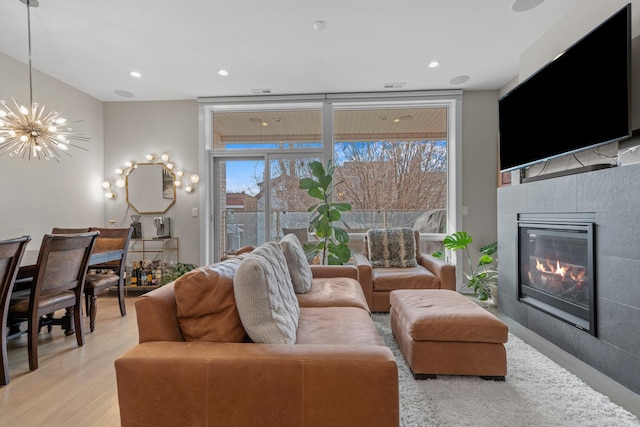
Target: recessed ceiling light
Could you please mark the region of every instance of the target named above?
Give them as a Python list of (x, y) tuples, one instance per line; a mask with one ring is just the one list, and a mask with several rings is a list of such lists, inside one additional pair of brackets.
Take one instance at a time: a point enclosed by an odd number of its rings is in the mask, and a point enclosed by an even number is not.
[(263, 127), (267, 127), (268, 125), (268, 123), (263, 121), (262, 123), (261, 123)]
[(326, 22), (321, 20), (320, 20), (313, 22), (313, 26), (315, 30), (324, 30), (326, 27)]
[(468, 80), (469, 82), (470, 77), (465, 75), (460, 75), (462, 76), (458, 76), (450, 80), (450, 83), (456, 85), (466, 83)]
[(228, 71), (224, 69), (220, 69), (219, 71), (218, 69), (218, 75), (223, 76), (228, 76)]
[(540, 5), (544, 0), (516, 0), (513, 4), (511, 9), (515, 12), (524, 12), (532, 9)]
[(396, 118), (392, 121), (395, 123), (399, 123), (400, 121), (404, 121), (413, 119), (413, 116), (409, 115), (405, 115), (398, 118)]
[(403, 88), (406, 84), (406, 82), (399, 82), (395, 83), (384, 83), (383, 85), (384, 89), (399, 89)]
[(130, 75), (135, 78), (140, 78), (142, 74), (137, 71), (132, 71), (131, 70)]
[(133, 98), (135, 95), (132, 93), (128, 91), (124, 90), (115, 90), (114, 93), (119, 96), (127, 98)]
[(431, 68), (435, 68), (439, 66), (441, 62), (434, 60), (430, 62), (429, 61), (428, 67)]

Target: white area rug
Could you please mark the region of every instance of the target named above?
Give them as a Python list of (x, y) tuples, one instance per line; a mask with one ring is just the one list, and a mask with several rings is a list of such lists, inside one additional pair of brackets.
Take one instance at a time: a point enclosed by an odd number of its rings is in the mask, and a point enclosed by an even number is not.
[(487, 381), (477, 377), (455, 376), (439, 376), (434, 380), (415, 381), (398, 347), (389, 327), (389, 314), (372, 314), (384, 343), (391, 348), (396, 358), (399, 370), (401, 427), (439, 426), (536, 427), (615, 427), (640, 426), (639, 419), (587, 385), (581, 380), (512, 334), (506, 346), (508, 363), (508, 373), (505, 382)]

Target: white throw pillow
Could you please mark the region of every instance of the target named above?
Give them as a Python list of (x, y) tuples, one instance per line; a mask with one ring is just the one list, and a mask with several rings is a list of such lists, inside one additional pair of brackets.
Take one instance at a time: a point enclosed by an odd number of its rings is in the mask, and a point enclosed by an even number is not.
[(295, 293), (302, 294), (306, 293), (310, 290), (312, 281), (312, 271), (307, 261), (303, 247), (298, 238), (295, 234), (288, 234), (281, 239), (280, 244), (282, 248)]
[(285, 257), (279, 244), (275, 242), (267, 242), (246, 255), (239, 265), (234, 277), (233, 285), (237, 308), (243, 325), (248, 335), (254, 342), (265, 343), (291, 344), (295, 343), (300, 311), (286, 263)]

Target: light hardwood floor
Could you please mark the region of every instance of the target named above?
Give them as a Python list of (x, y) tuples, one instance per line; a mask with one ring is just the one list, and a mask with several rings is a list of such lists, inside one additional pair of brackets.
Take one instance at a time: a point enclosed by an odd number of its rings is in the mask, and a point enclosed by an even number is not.
[(10, 384), (0, 388), (0, 426), (101, 426), (120, 426), (114, 363), (116, 358), (137, 344), (138, 340), (136, 317), (134, 307), (135, 294), (130, 293), (127, 299), (127, 315), (121, 318), (116, 297), (108, 293), (98, 296), (98, 310), (95, 332), (89, 332), (89, 317), (84, 317), (85, 335), (85, 345), (78, 348), (75, 336), (65, 337), (60, 327), (54, 327), (52, 334), (43, 329), (38, 339), (39, 368), (33, 372), (29, 370), (27, 352), (27, 335), (22, 336), (8, 343), (8, 356), (10, 368)]
[[(32, 372), (28, 368), (26, 336), (10, 342), (8, 354), (10, 365), (11, 382), (8, 386), (0, 387), (0, 426), (13, 426), (116, 427), (120, 425), (116, 386), (115, 372), (113, 363), (116, 358), (138, 343), (136, 317), (134, 307), (135, 293), (127, 297), (127, 316), (120, 317), (116, 295), (106, 293), (99, 297), (96, 330), (92, 333), (88, 332), (88, 318), (85, 317), (85, 346), (77, 347), (74, 335), (66, 338), (58, 326), (52, 333), (42, 332), (39, 338), (39, 369)], [(587, 365), (509, 319), (501, 316), (509, 327), (510, 331), (579, 377), (618, 404), (640, 417), (640, 396), (621, 386)]]

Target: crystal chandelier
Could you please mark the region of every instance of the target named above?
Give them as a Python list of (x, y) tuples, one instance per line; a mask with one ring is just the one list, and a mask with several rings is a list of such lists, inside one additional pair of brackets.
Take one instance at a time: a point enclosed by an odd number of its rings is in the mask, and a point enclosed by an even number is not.
[(90, 139), (80, 135), (74, 134), (72, 128), (67, 126), (67, 120), (57, 111), (46, 112), (45, 107), (33, 102), (31, 51), (30, 7), (38, 7), (38, 0), (19, 0), (27, 5), (29, 64), (29, 107), (22, 106), (12, 97), (14, 107), (9, 106), (4, 100), (0, 100), (0, 156), (7, 153), (11, 156), (17, 156), (29, 159), (33, 158), (50, 160), (54, 159), (59, 162), (58, 158), (64, 153), (70, 156), (68, 152), (69, 146), (86, 149), (73, 144), (72, 141), (79, 141), (86, 142)]

